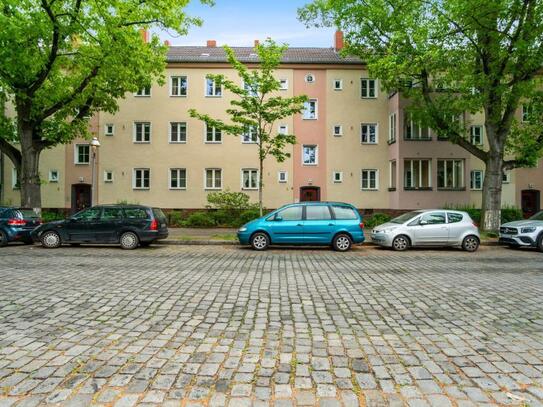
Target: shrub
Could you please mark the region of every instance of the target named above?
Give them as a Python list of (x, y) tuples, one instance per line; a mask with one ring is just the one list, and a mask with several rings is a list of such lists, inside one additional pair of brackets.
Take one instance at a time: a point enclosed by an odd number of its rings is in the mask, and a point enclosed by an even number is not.
[(521, 209), (513, 206), (503, 206), (501, 212), (501, 223), (505, 223), (518, 220), (523, 219), (523, 213)]
[(183, 213), (181, 212), (175, 211), (171, 211), (168, 216), (169, 220), (169, 226), (172, 227), (181, 227), (183, 224)]
[(238, 222), (236, 222), (239, 217), (239, 211), (235, 210), (220, 209), (209, 213), (217, 226), (225, 227), (229, 227), (233, 226)]
[(375, 213), (373, 215), (363, 219), (365, 226), (365, 227), (370, 229), (387, 222), (391, 220), (391, 216), (388, 215), (383, 213)]
[(61, 214), (61, 213), (49, 211), (42, 211), (41, 218), (44, 223), (53, 222), (51, 221), (62, 220), (66, 218)]
[(213, 217), (210, 213), (201, 211), (199, 212), (195, 212), (189, 215), (185, 221), (183, 222), (183, 226), (188, 227), (211, 227), (215, 226), (215, 221)]
[(250, 197), (246, 194), (242, 192), (232, 192), (228, 190), (224, 191), (214, 192), (208, 194), (207, 199), (210, 207), (215, 209), (219, 209), (233, 211), (241, 211), (249, 209), (253, 209), (259, 205), (250, 202)]
[(238, 227), (242, 225), (260, 217), (259, 210), (257, 209), (250, 209), (252, 210), (247, 210), (241, 213), (238, 219), (238, 224), (234, 226)]

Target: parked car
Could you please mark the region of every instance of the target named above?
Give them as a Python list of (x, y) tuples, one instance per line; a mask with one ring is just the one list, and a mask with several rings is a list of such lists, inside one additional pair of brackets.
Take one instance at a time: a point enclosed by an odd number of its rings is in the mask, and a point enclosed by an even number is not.
[(20, 208), (6, 207), (0, 207), (0, 247), (6, 245), (10, 242), (22, 242), (26, 244), (33, 244), (30, 232), (42, 223), (40, 219), (33, 210)]
[(420, 210), (404, 214), (374, 228), (371, 235), (372, 242), (385, 247), (390, 247), (397, 251), (403, 251), (411, 247), (426, 246), (459, 246), (471, 253), (478, 249), (480, 242), (480, 237), (478, 229), (471, 218), (466, 212), (447, 210)]
[(535, 247), (543, 252), (543, 211), (541, 211), (529, 218), (530, 219), (516, 221), (503, 224), (500, 228), (500, 233), (499, 242), (508, 245), (513, 248), (524, 247)]
[(364, 237), (362, 217), (354, 206), (345, 203), (325, 202), (305, 202), (286, 205), (260, 218), (247, 223), (238, 230), (238, 238), (241, 244), (250, 245), (256, 250), (265, 250), (271, 245), (330, 245), (337, 251), (348, 251), (354, 243), (363, 243)]
[(40, 243), (46, 248), (56, 248), (65, 243), (77, 245), (82, 243), (119, 244), (124, 249), (135, 249), (138, 245), (147, 246), (159, 239), (163, 239), (168, 236), (167, 221), (165, 216), (161, 209), (138, 205), (102, 205), (85, 209), (65, 220), (52, 222), (41, 225), (32, 232), (32, 238)]

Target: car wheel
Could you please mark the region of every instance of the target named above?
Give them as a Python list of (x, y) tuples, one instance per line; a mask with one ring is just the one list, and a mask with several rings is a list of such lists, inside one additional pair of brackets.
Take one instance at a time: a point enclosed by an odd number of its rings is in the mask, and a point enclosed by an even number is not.
[(341, 252), (345, 252), (349, 250), (350, 249), (352, 245), (352, 241), (350, 237), (346, 234), (339, 234), (334, 237), (332, 244), (333, 244), (334, 251), (335, 250)]
[(138, 237), (135, 233), (131, 232), (126, 232), (121, 235), (120, 240), (120, 244), (122, 249), (126, 250), (130, 250), (134, 249), (138, 246), (139, 242), (139, 238)]
[(479, 239), (476, 236), (472, 235), (468, 235), (470, 236), (466, 236), (463, 240), (462, 245), (463, 250), (467, 251), (468, 252), (476, 252), (479, 247), (480, 243)]
[(62, 243), (60, 237), (58, 233), (54, 231), (47, 231), (41, 235), (40, 240), (42, 244), (43, 247), (51, 249), (52, 248), (56, 248), (60, 247)]
[(537, 249), (541, 252), (543, 252), (543, 235), (542, 235), (540, 236), (539, 237), (537, 243)]
[(6, 246), (8, 244), (8, 240), (7, 235), (4, 231), (0, 230), (0, 247)]
[(395, 237), (392, 243), (392, 246), (393, 250), (398, 251), (404, 251), (408, 249), (410, 245), (410, 242), (408, 237), (404, 235), (400, 235)]
[(265, 233), (259, 232), (253, 235), (250, 242), (253, 249), (258, 251), (262, 251), (267, 249), (268, 248), (270, 243), (269, 238)]

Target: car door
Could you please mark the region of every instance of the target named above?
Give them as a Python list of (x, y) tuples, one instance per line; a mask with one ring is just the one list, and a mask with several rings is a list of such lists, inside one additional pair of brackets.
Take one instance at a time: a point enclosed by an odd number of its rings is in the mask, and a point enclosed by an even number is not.
[(441, 211), (437, 211), (425, 213), (419, 218), (418, 224), (413, 226), (413, 234), (415, 239), (415, 245), (447, 245), (449, 233), (449, 228), (446, 219), (446, 213)]
[(456, 212), (447, 212), (447, 218), (449, 230), (448, 244), (453, 245), (460, 244), (462, 240), (461, 240), (466, 230), (466, 222), (463, 222), (463, 214)]
[(272, 217), (269, 228), (272, 243), (284, 244), (293, 243), (303, 243), (304, 236), (303, 219), (303, 205), (293, 205), (279, 211)]
[(333, 233), (335, 229), (335, 222), (332, 218), (332, 214), (329, 205), (307, 205), (305, 209), (305, 216), (303, 224), (304, 243), (309, 244), (329, 244), (332, 239)]
[(96, 237), (96, 241), (99, 243), (112, 243), (118, 241), (118, 232), (121, 226), (123, 219), (123, 210), (119, 207), (104, 207), (99, 220), (94, 226)]
[(99, 220), (102, 208), (100, 207), (92, 207), (79, 212), (70, 218), (65, 224), (64, 228), (69, 241), (74, 242), (96, 242), (96, 237), (95, 228)]

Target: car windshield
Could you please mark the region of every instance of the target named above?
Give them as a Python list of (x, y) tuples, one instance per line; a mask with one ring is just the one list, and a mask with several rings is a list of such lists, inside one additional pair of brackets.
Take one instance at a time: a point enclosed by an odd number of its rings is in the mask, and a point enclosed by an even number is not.
[(543, 221), (543, 211), (541, 211), (537, 213), (528, 219), (533, 220)]
[(420, 215), (421, 212), (408, 212), (410, 213), (406, 213), (395, 218), (390, 221), (392, 223), (402, 224), (406, 222), (407, 222), (417, 216)]

